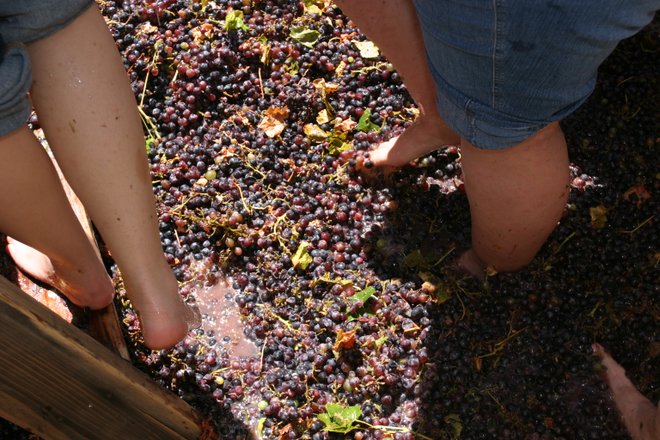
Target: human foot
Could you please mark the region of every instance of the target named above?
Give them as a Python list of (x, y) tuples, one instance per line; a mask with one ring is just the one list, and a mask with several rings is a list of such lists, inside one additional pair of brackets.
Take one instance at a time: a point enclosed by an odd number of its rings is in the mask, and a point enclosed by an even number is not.
[(141, 289), (133, 285), (124, 276), (124, 282), (127, 293), (135, 309), (139, 319), (145, 345), (152, 349), (164, 349), (172, 347), (182, 340), (190, 331), (201, 326), (201, 315), (198, 309), (185, 303), (179, 292), (176, 280), (168, 271), (167, 277), (159, 277), (153, 274), (148, 280), (149, 284)]
[(602, 374), (611, 391), (613, 399), (622, 417), (624, 423), (634, 440), (650, 440), (659, 438), (660, 432), (660, 408), (656, 408), (651, 402), (638, 391), (626, 375), (624, 368), (611, 357), (600, 344), (594, 343), (592, 347), (594, 354), (599, 357), (602, 364), (605, 368)]
[(156, 309), (152, 310), (142, 310), (137, 313), (140, 320), (144, 342), (150, 349), (166, 349), (172, 347), (185, 338), (189, 332), (201, 326), (201, 315), (198, 309), (188, 305), (181, 301), (181, 304), (174, 307), (175, 310)]
[(376, 149), (370, 152), (370, 161), (377, 167), (389, 166), (394, 167), (400, 167), (439, 148), (444, 145), (454, 145), (460, 143), (460, 137), (449, 128), (439, 116), (431, 115), (421, 115), (415, 122), (400, 135), (380, 144)]
[(487, 267), (483, 261), (478, 257), (472, 249), (469, 249), (460, 256), (456, 262), (456, 266), (461, 270), (472, 276), (480, 281), (485, 281), (487, 274)]
[(62, 264), (56, 264), (44, 254), (11, 237), (7, 237), (6, 251), (22, 271), (37, 280), (53, 287), (66, 296), (70, 301), (79, 306), (94, 309), (102, 309), (110, 304), (114, 296), (114, 287), (109, 277), (104, 270), (95, 276), (91, 274), (92, 270), (86, 271), (77, 267), (73, 267)]

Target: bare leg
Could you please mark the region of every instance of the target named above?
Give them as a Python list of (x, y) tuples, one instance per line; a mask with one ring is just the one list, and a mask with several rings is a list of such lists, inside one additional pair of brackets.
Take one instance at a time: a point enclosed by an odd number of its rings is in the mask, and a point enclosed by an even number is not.
[(473, 273), (489, 265), (497, 271), (514, 271), (523, 267), (531, 261), (557, 224), (565, 208), (569, 190), (569, 165), (565, 139), (558, 123), (553, 123), (523, 142), (508, 149), (491, 151), (478, 149), (465, 140), (460, 143), (465, 186), (470, 206), (472, 229), (472, 249), (463, 256), (458, 263)]
[(26, 126), (0, 138), (0, 179), (3, 189), (0, 194), (0, 229), (18, 240), (8, 239), (7, 251), (24, 271), (38, 279), (55, 287), (68, 297), (75, 304), (97, 309), (107, 306), (114, 296), (114, 288), (100, 260), (72, 210), (53, 165), (45, 151)]
[(611, 390), (612, 397), (633, 440), (652, 440), (660, 438), (660, 407), (655, 406), (639, 392), (627, 377), (622, 366), (615, 361), (604, 349), (600, 344), (594, 343), (593, 347), (594, 353), (599, 356), (603, 365), (606, 369), (603, 374)]
[(405, 82), (406, 87), (420, 109), (420, 115), (415, 123), (401, 135), (382, 144), (369, 155), (375, 166), (401, 166), (438, 148), (443, 145), (458, 144), (460, 140), (459, 136), (448, 127), (437, 112), (435, 100), (435, 85), (426, 60), (424, 44), (414, 6), (410, 0), (363, 0), (357, 1), (341, 0), (335, 2), (357, 25), (363, 33), (377, 45), (398, 70)]
[(157, 227), (156, 212), (145, 149), (145, 143), (136, 104), (114, 42), (98, 9), (94, 5), (64, 29), (49, 37), (31, 44), (28, 49), (33, 63), (33, 101), (46, 136), (65, 177), (81, 200), (102, 235), (122, 273), (128, 294), (140, 316), (145, 343), (152, 348), (170, 347), (183, 338), (187, 332), (187, 320), (191, 313), (179, 295), (177, 282), (164, 257)]

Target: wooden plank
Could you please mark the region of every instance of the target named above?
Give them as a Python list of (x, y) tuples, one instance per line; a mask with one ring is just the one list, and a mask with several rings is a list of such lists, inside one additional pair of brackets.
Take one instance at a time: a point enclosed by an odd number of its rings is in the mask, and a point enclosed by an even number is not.
[[(0, 416), (48, 440), (109, 439), (135, 438), (160, 440), (177, 439), (198, 439), (202, 433), (202, 418), (194, 409), (177, 397), (161, 388), (148, 377), (89, 336), (65, 321), (21, 291), (4, 277), (0, 276), (0, 372)], [(204, 432), (204, 439), (215, 438)]]

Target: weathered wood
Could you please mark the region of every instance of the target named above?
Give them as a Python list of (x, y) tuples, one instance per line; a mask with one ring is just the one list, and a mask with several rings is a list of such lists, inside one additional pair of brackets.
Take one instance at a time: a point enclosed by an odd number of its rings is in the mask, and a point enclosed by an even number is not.
[(89, 336), (65, 321), (21, 291), (4, 277), (0, 277), (0, 416), (48, 440), (117, 439), (131, 438), (164, 440), (173, 439), (198, 439), (202, 431), (202, 419), (191, 407), (174, 395), (162, 389), (148, 377)]

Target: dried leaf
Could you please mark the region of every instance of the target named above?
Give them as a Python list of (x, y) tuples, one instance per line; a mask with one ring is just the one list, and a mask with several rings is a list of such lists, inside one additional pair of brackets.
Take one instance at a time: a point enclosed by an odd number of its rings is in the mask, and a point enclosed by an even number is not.
[(339, 84), (326, 82), (324, 78), (320, 78), (313, 81), (312, 83), (315, 87), (317, 91), (321, 94), (321, 95), (324, 100), (326, 95), (336, 92), (339, 88)]
[(279, 107), (271, 106), (263, 113), (265, 113), (264, 117), (259, 124), (258, 127), (265, 132), (268, 137), (273, 138), (281, 134), (285, 128), (286, 124), (284, 122), (289, 115), (289, 111), (287, 107)]
[(194, 41), (200, 43), (208, 39), (212, 39), (214, 36), (214, 29), (215, 29), (213, 25), (209, 23), (205, 23), (201, 25), (194, 28), (190, 31)]
[(339, 84), (335, 83), (326, 83), (325, 86), (325, 92), (329, 94), (337, 91), (339, 87)]
[(291, 432), (292, 428), (291, 422), (278, 430), (278, 440), (288, 440), (289, 438), (289, 433)]
[(318, 114), (316, 118), (316, 122), (321, 125), (326, 123), (329, 122), (330, 118), (329, 117), (328, 112), (326, 109), (322, 109)]
[(292, 258), (291, 258), (294, 268), (300, 268), (305, 270), (313, 260), (313, 259), (307, 250), (309, 243), (304, 241), (300, 243), (300, 244), (296, 252)]
[(608, 209), (602, 205), (590, 208), (590, 212), (591, 224), (593, 228), (599, 229), (604, 227), (607, 222), (607, 218), (606, 214)]
[(323, 140), (328, 137), (328, 133), (322, 130), (318, 125), (312, 124), (306, 124), (304, 127), (304, 132), (306, 136), (312, 140)]
[(350, 118), (344, 119), (346, 120), (342, 120), (338, 117), (335, 121), (334, 129), (339, 132), (348, 133), (352, 131), (358, 124), (353, 120)]
[(636, 200), (632, 200), (638, 208), (647, 200), (651, 198), (651, 193), (647, 190), (643, 184), (637, 184), (628, 189), (623, 195), (624, 200), (631, 201), (631, 196), (634, 194), (636, 196)]
[(138, 35), (140, 33), (150, 34), (158, 32), (158, 27), (153, 25), (149, 22), (145, 22), (138, 27), (137, 31)]
[(339, 78), (343, 77), (345, 69), (347, 68), (348, 64), (344, 61), (343, 60), (339, 62), (335, 69), (335, 76)]
[(353, 40), (352, 43), (357, 47), (360, 52), (360, 54), (363, 58), (370, 59), (378, 58), (380, 54), (377, 46), (373, 42), (369, 41), (361, 41)]
[(351, 330), (346, 332), (340, 329), (337, 332), (337, 336), (335, 342), (333, 346), (333, 351), (337, 359), (342, 350), (354, 348), (356, 341), (356, 329)]

